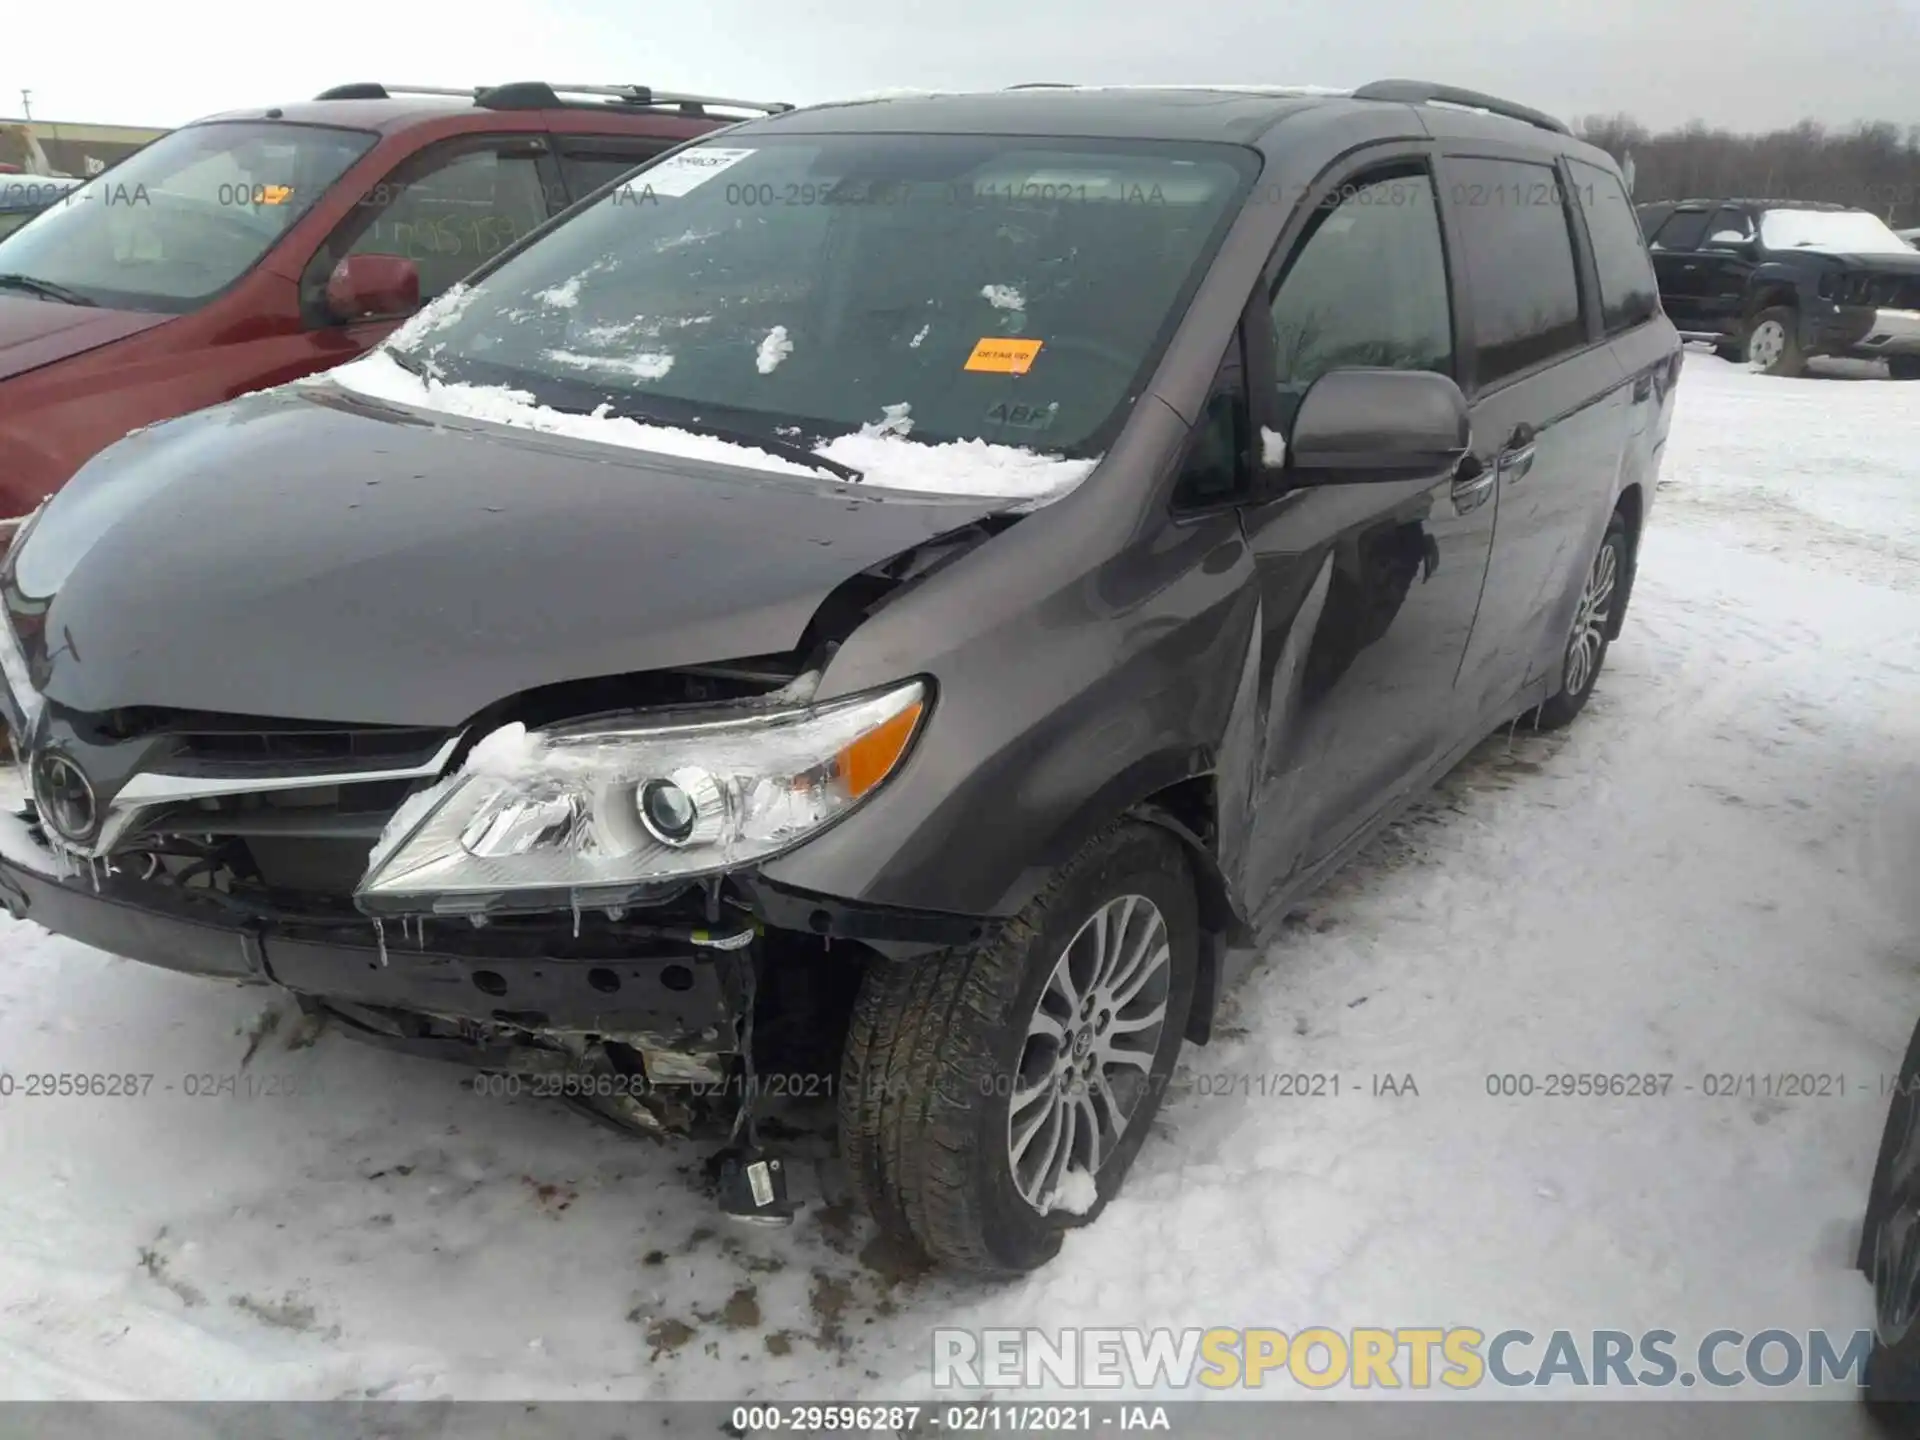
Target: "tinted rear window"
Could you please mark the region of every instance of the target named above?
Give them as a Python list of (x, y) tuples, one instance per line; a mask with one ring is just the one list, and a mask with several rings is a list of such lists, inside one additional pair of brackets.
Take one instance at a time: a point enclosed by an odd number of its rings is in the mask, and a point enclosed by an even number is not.
[(1620, 181), (1606, 170), (1577, 161), (1571, 163), (1577, 200), (1583, 208), (1594, 253), (1602, 309), (1607, 331), (1613, 333), (1650, 320), (1658, 310), (1657, 287), (1643, 235)]
[(1550, 166), (1505, 160), (1461, 159), (1450, 162), (1452, 205), (1462, 231), (1463, 248), (1471, 281), (1479, 383), (1484, 385), (1545, 362), (1585, 343), (1568, 212), (1557, 173)]

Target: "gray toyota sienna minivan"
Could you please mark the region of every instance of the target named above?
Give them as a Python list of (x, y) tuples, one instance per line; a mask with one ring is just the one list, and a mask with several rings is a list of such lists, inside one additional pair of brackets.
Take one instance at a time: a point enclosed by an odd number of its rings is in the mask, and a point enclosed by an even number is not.
[(727, 1208), (754, 1219), (791, 1213), (766, 1108), (832, 1097), (845, 1167), (878, 1225), (949, 1266), (1002, 1275), (1038, 1266), (1118, 1192), (1183, 1047), (1208, 1041), (1224, 991), (1277, 917), (1493, 728), (1520, 716), (1558, 727), (1580, 712), (1622, 627), (1681, 355), (1615, 164), (1544, 115), (1477, 93), (1396, 80), (1348, 92), (1045, 87), (819, 106), (728, 128), (650, 162), (562, 214), (354, 364), (139, 432), (100, 455), (29, 521), (2, 572), (6, 700), (33, 802), (0, 824), (0, 890), (13, 913), (112, 952), (179, 970), (279, 986), (350, 1034), (470, 1063), (638, 1130), (726, 1135), (715, 1169)]

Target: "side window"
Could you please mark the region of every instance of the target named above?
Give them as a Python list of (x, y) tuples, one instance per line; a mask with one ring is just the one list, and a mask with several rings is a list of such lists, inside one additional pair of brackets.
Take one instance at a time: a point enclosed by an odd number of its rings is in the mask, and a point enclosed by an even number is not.
[(1323, 205), (1279, 282), (1270, 302), (1278, 405), (1275, 416), (1287, 434), (1301, 398), (1320, 375), (1341, 367), (1378, 367), (1453, 372), (1452, 320), (1444, 249), (1432, 180), (1424, 170), (1403, 170), (1394, 175), (1363, 178), (1340, 187)]
[(1177, 509), (1199, 508), (1231, 501), (1243, 493), (1246, 482), (1250, 434), (1250, 421), (1240, 338), (1238, 330), (1221, 365), (1205, 409), (1190, 438), (1175, 491), (1174, 502)]
[(1658, 309), (1657, 284), (1642, 233), (1618, 178), (1601, 168), (1572, 161), (1576, 196), (1583, 209), (1593, 248), (1605, 328), (1610, 335), (1652, 319)]
[(615, 145), (589, 137), (570, 137), (561, 139), (559, 161), (563, 178), (572, 199), (577, 201), (677, 143), (671, 139), (648, 144), (623, 141)]
[(311, 316), (322, 312), (326, 281), (341, 257), (360, 254), (394, 255), (413, 261), (419, 271), (422, 303), (432, 300), (481, 264), (545, 221), (549, 213), (537, 157), (492, 145), (430, 151), (409, 161), (369, 188), (353, 214), (316, 254), (303, 277), (302, 297)]
[(1689, 251), (1696, 250), (1706, 234), (1708, 213), (1701, 210), (1684, 210), (1675, 212), (1653, 237), (1652, 248), (1660, 250)]
[(1714, 213), (1706, 229), (1705, 245), (1739, 244), (1754, 239), (1754, 228), (1750, 217), (1740, 209), (1723, 206)]
[(1484, 386), (1578, 348), (1586, 340), (1569, 218), (1557, 172), (1549, 166), (1517, 161), (1471, 158), (1450, 161), (1452, 200), (1459, 222), (1464, 256), (1472, 286), (1478, 384)]

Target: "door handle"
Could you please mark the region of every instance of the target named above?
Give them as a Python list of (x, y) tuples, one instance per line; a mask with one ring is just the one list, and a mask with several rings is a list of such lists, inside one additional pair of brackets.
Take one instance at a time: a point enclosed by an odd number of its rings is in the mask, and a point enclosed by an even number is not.
[(1496, 471), (1512, 483), (1524, 478), (1531, 468), (1535, 457), (1537, 432), (1531, 424), (1523, 422), (1516, 426), (1496, 462)]
[(1499, 472), (1496, 466), (1489, 466), (1470, 454), (1459, 465), (1451, 492), (1457, 513), (1464, 514), (1478, 508), (1492, 493)]

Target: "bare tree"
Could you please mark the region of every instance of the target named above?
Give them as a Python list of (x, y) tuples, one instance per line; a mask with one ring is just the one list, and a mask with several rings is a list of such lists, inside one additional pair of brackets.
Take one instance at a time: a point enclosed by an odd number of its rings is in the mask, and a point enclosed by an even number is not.
[(1743, 134), (1712, 127), (1698, 119), (1681, 128), (1654, 133), (1625, 114), (1583, 116), (1573, 126), (1579, 135), (1624, 162), (1630, 153), (1635, 171), (1634, 201), (1732, 196), (1834, 202), (1870, 210), (1897, 227), (1920, 226), (1920, 125), (1905, 130), (1889, 122), (1863, 122), (1843, 131), (1831, 131), (1814, 119), (1763, 134)]

